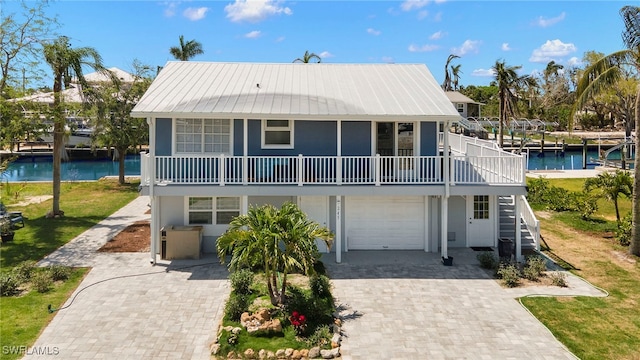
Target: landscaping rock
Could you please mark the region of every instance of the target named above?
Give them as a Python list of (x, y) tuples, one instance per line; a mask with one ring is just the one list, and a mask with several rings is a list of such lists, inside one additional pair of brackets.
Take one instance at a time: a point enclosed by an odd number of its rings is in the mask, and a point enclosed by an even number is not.
[(320, 352), (320, 356), (324, 359), (332, 359), (340, 356), (339, 350), (341, 349), (337, 348), (333, 348), (335, 349), (327, 350), (321, 350)]
[(308, 355), (309, 358), (312, 359), (318, 358), (320, 355), (320, 347), (314, 347), (310, 349)]
[(253, 314), (253, 317), (262, 323), (269, 321), (271, 319), (269, 310), (262, 308)]
[(227, 326), (223, 327), (223, 330), (229, 332), (233, 332), (231, 331), (235, 328), (232, 326)]
[(227, 359), (235, 359), (236, 357), (236, 355), (234, 351), (230, 351), (227, 356)]
[(292, 355), (294, 351), (295, 350), (291, 348), (287, 348), (285, 351), (285, 356), (288, 358), (290, 358)]
[(286, 358), (285, 354), (285, 350), (284, 349), (280, 349), (276, 351), (275, 355), (277, 359), (282, 359)]
[(272, 360), (276, 359), (276, 356), (274, 352), (272, 351), (268, 351), (267, 354), (267, 358), (268, 360)]
[(309, 358), (309, 350), (307, 349), (301, 349), (300, 352), (301, 357), (304, 358)]
[(210, 349), (210, 353), (213, 355), (217, 355), (218, 351), (219, 353), (220, 347), (221, 345), (219, 343), (215, 343), (211, 345)]
[(256, 355), (254, 350), (252, 349), (247, 349), (244, 353), (244, 357), (247, 359), (256, 359)]
[(243, 312), (241, 315), (240, 319), (240, 323), (244, 325), (245, 323), (250, 321), (252, 318), (249, 312)]
[(296, 360), (301, 359), (302, 357), (301, 352), (298, 350), (294, 350), (291, 356), (291, 359)]
[(331, 340), (332, 343), (335, 343), (339, 345), (341, 342), (341, 337), (339, 333), (334, 333), (334, 334)]
[(258, 358), (262, 360), (268, 359), (267, 358), (267, 351), (265, 349), (261, 349), (258, 353)]
[(331, 329), (332, 333), (335, 334), (340, 334), (341, 332), (341, 327), (335, 324), (332, 324)]

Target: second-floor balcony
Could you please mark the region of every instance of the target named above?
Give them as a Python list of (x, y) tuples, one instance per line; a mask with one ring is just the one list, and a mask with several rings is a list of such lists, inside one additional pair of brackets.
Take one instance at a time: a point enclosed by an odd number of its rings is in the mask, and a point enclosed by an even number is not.
[(206, 184), (223, 186), (228, 185), (284, 185), (297, 186), (320, 185), (369, 185), (373, 186), (396, 185), (442, 185), (446, 183), (472, 185), (525, 185), (525, 159), (520, 156), (497, 151), (490, 155), (476, 156), (453, 155), (449, 156), (305, 156), (159, 156), (153, 158), (148, 154), (141, 154), (141, 181), (143, 186), (147, 186), (151, 183), (167, 185), (174, 184)]

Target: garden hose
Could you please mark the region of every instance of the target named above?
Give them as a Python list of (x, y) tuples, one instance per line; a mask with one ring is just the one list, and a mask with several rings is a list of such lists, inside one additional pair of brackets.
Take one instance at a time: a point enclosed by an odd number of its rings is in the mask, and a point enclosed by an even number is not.
[(173, 268), (168, 268), (164, 270), (144, 273), (135, 274), (118, 276), (105, 279), (96, 282), (88, 285), (82, 288), (74, 294), (69, 304), (57, 309), (53, 308), (51, 304), (48, 304), (47, 309), (48, 313), (52, 313), (69, 308), (74, 302), (76, 298), (80, 293), (89, 288), (98, 284), (113, 280), (120, 279), (158, 274), (163, 273), (167, 273), (171, 271), (180, 270), (202, 266), (209, 265), (213, 265), (217, 262), (208, 262), (210, 263), (205, 263)]

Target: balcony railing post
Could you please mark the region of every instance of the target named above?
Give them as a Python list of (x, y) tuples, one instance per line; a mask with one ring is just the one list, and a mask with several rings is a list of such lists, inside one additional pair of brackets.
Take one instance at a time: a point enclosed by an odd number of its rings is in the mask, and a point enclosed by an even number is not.
[(247, 185), (248, 183), (248, 173), (249, 169), (248, 168), (248, 159), (246, 155), (245, 154), (242, 158), (242, 181), (243, 185)]
[(375, 186), (380, 186), (381, 184), (381, 171), (382, 173), (381, 164), (381, 159), (380, 154), (376, 154), (375, 157), (375, 164), (374, 168), (375, 180)]
[(220, 170), (220, 175), (219, 182), (220, 186), (225, 186), (226, 171), (225, 160), (225, 156), (224, 154), (220, 154), (219, 166)]
[(304, 162), (303, 161), (303, 156), (304, 155), (300, 154), (298, 156), (298, 186), (303, 186), (303, 181), (304, 177), (303, 175), (304, 171), (303, 166)]
[(337, 156), (336, 159), (336, 184), (338, 185), (342, 185), (342, 156)]

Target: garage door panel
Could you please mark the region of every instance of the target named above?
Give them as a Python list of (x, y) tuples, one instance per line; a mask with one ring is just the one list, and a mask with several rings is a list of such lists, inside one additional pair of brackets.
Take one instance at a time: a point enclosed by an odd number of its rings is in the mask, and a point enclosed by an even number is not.
[(423, 198), (409, 197), (381, 197), (377, 198), (365, 197), (349, 197), (346, 201), (347, 238), (349, 249), (356, 250), (395, 249), (424, 249), (424, 207)]

